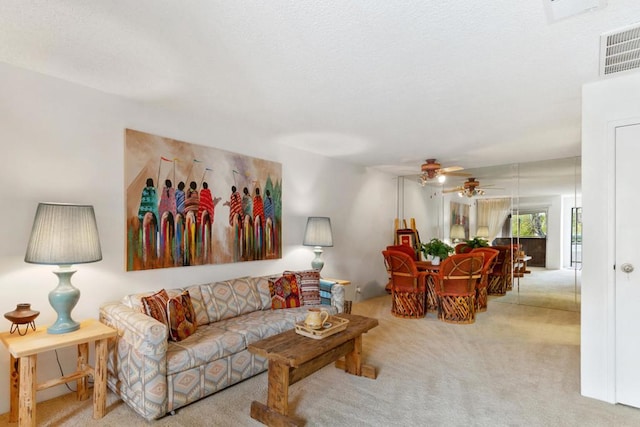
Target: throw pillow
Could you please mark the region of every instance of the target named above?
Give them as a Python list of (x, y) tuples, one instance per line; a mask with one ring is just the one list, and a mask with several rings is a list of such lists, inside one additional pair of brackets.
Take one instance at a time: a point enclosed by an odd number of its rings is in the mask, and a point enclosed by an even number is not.
[(141, 298), (142, 306), (145, 314), (154, 318), (167, 326), (167, 314), (166, 309), (167, 303), (169, 299), (168, 295), (165, 289), (163, 289), (152, 295)]
[(298, 287), (299, 287), (302, 301), (302, 305), (306, 306), (309, 305), (317, 305), (321, 304), (320, 291), (320, 270), (311, 269), (313, 270), (295, 271), (297, 272), (285, 271), (284, 275), (294, 273), (296, 276)]
[(188, 291), (183, 291), (181, 294), (168, 300), (167, 305), (167, 318), (169, 330), (169, 339), (173, 341), (180, 341), (192, 335), (197, 330), (197, 320), (195, 311)]
[(297, 307), (301, 306), (299, 291), (295, 274), (284, 274), (275, 280), (270, 280), (269, 284), (272, 302), (272, 309), (276, 309)]

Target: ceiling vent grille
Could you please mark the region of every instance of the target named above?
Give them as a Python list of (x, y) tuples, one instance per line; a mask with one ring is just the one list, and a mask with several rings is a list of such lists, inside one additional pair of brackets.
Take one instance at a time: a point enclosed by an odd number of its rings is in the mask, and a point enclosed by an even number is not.
[(636, 24), (631, 27), (626, 27), (623, 29), (601, 35), (600, 68), (600, 74), (604, 76), (636, 69), (640, 68), (640, 25)]

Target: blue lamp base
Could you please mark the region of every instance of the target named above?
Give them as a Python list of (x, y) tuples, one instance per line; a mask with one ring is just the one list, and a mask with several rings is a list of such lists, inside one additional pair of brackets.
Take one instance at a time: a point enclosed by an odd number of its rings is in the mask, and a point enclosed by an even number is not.
[(314, 247), (315, 258), (313, 259), (311, 264), (312, 268), (321, 271), (324, 265), (324, 262), (321, 256), (323, 252), (322, 247), (318, 246)]
[(71, 318), (71, 312), (78, 302), (80, 295), (80, 291), (71, 284), (71, 277), (76, 271), (67, 266), (60, 266), (60, 269), (54, 272), (58, 277), (59, 281), (57, 287), (50, 292), (48, 296), (51, 305), (57, 313), (57, 321), (46, 329), (49, 334), (62, 334), (74, 331), (80, 329), (80, 324)]

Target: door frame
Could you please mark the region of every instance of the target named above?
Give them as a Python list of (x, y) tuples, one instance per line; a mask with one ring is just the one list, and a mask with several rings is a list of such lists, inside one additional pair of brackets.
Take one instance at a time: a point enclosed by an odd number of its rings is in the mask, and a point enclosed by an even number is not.
[(617, 128), (640, 125), (640, 116), (608, 122), (606, 139), (607, 149), (607, 161), (604, 173), (607, 178), (607, 201), (609, 216), (606, 247), (607, 279), (607, 287), (605, 304), (606, 316), (606, 326), (607, 343), (606, 392), (607, 400), (611, 403), (618, 403), (616, 391), (616, 276), (614, 268), (616, 259), (615, 253), (616, 245), (616, 226), (615, 222), (616, 214), (616, 184), (615, 180), (616, 164), (616, 132)]

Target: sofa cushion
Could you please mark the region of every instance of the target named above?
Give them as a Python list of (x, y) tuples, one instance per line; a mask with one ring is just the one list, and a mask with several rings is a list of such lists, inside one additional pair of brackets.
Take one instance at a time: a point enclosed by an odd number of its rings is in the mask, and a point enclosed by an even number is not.
[(180, 341), (192, 335), (197, 329), (197, 324), (196, 315), (191, 300), (190, 296), (188, 291), (184, 291), (181, 295), (169, 299), (167, 306), (167, 318), (169, 330), (169, 339), (173, 341)]
[(167, 305), (169, 298), (165, 289), (161, 289), (161, 290), (151, 295), (142, 297), (141, 300), (144, 313), (153, 318), (166, 325), (168, 324), (167, 319)]
[(276, 279), (269, 282), (272, 304), (272, 309), (277, 309), (299, 307), (302, 305), (301, 304), (297, 282), (296, 275), (292, 273), (290, 274), (284, 274)]
[(315, 269), (310, 270), (296, 271), (286, 271), (282, 274), (290, 274), (292, 273), (296, 275), (296, 279), (300, 292), (302, 305), (317, 305), (321, 303), (319, 281), (320, 283), (320, 271)]
[(201, 286), (202, 300), (206, 309), (209, 322), (213, 322), (237, 316), (257, 310), (260, 310), (262, 306), (261, 300), (255, 284), (250, 278), (246, 277)]
[[(239, 333), (243, 336), (247, 345), (268, 337), (294, 328), (297, 317), (287, 313), (291, 310), (270, 310), (266, 311), (260, 310), (234, 318), (221, 321), (216, 323), (216, 327)], [(302, 320), (306, 314), (306, 309), (293, 309), (294, 310), (303, 310), (298, 317)]]
[(223, 282), (229, 285), (232, 290), (235, 297), (239, 315), (249, 313), (261, 309), (262, 305), (259, 294), (256, 287), (255, 281), (250, 277), (245, 277), (225, 281)]
[(261, 301), (261, 307), (264, 311), (264, 309), (271, 309), (271, 297), (269, 283), (269, 277), (255, 277), (251, 279), (253, 279), (255, 284), (256, 290), (257, 291)]
[(213, 324), (210, 324), (199, 327), (192, 336), (186, 340), (178, 342), (170, 341), (167, 350), (167, 374), (169, 375), (196, 367), (203, 366), (210, 362), (239, 352), (246, 348), (246, 343), (243, 335), (235, 332), (222, 329)]

